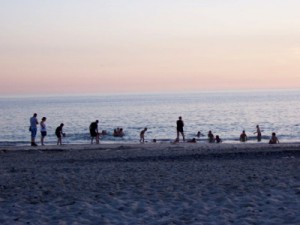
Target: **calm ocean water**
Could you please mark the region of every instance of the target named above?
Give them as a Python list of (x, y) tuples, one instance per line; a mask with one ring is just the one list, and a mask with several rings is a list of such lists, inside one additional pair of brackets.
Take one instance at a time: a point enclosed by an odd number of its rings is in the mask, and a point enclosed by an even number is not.
[[(245, 130), (251, 142), (256, 142), (254, 132), (257, 124), (261, 126), (263, 137), (262, 142), (267, 143), (272, 132), (276, 132), (280, 141), (285, 142), (300, 142), (300, 103), (300, 91), (289, 91), (227, 92), (219, 92), (163, 94), (119, 95), (68, 96), (36, 97), (0, 97), (0, 125), (1, 129), (0, 136), (0, 145), (29, 145), (30, 137), (29, 128), (29, 119), (34, 112), (38, 113), (39, 122), (43, 116), (47, 117), (47, 125), (48, 135), (45, 140), (46, 144), (56, 144), (55, 129), (62, 121), (65, 125), (64, 130), (66, 136), (63, 141), (66, 144), (70, 143), (75, 144), (89, 143), (89, 124), (97, 119), (100, 121), (99, 130), (106, 130), (109, 134), (100, 139), (104, 143), (137, 143), (139, 139), (139, 133), (142, 128), (147, 127), (146, 140), (150, 141), (155, 138), (160, 141), (167, 141), (174, 140), (176, 136), (175, 128), (178, 116), (182, 116), (185, 123), (185, 131), (187, 139), (192, 139), (199, 130), (206, 135), (200, 139), (200, 143), (207, 140), (206, 133), (210, 130), (221, 137), (225, 143), (238, 142), (240, 133)], [(125, 134), (124, 138), (116, 138), (111, 135), (115, 127), (123, 127)], [(40, 131), (37, 138), (39, 144)]]

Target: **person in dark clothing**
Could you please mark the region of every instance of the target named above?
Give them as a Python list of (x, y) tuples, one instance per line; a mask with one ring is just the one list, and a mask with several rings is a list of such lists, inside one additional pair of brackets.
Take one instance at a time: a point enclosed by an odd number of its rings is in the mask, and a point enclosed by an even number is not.
[(98, 122), (99, 122), (97, 119), (96, 121), (91, 123), (89, 128), (91, 139), (91, 144), (93, 144), (93, 141), (95, 137), (96, 143), (97, 144), (99, 144), (99, 137), (98, 126)]
[(246, 142), (247, 140), (247, 136), (245, 132), (245, 130), (243, 130), (240, 136), (240, 142)]
[(179, 135), (181, 134), (183, 138), (183, 141), (185, 141), (184, 130), (183, 132), (184, 123), (181, 116), (180, 116), (178, 120), (177, 121), (177, 138), (179, 141)]
[(271, 140), (270, 138), (269, 144), (279, 144), (279, 141), (277, 137), (276, 138), (276, 133), (273, 132), (272, 135)]
[(62, 136), (64, 136), (63, 130), (62, 130), (64, 125), (62, 122), (58, 128), (57, 126), (55, 133), (57, 137), (58, 141), (57, 139), (57, 145), (62, 145)]
[(209, 130), (208, 135), (208, 142), (211, 143), (215, 143), (215, 138), (211, 130), (210, 132)]
[(216, 135), (216, 141), (215, 139), (216, 143), (222, 143), (222, 139), (218, 136), (220, 135)]

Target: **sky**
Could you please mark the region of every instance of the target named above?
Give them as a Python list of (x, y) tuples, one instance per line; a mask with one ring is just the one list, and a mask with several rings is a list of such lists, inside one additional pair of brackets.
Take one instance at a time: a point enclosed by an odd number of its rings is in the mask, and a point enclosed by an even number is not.
[(300, 0), (153, 0), (149, 1), (137, 0), (18, 0), (0, 0), (0, 95), (21, 94), (111, 93), (170, 92), (219, 90), (270, 89), (300, 89)]

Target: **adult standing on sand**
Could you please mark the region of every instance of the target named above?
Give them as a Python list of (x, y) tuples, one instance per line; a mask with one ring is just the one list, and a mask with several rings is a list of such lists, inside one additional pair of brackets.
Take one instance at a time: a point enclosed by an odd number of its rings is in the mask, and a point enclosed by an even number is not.
[(179, 134), (181, 134), (183, 138), (183, 141), (185, 141), (184, 130), (183, 132), (184, 123), (181, 116), (180, 116), (178, 120), (177, 121), (177, 138), (179, 142)]
[(99, 144), (99, 136), (98, 125), (99, 121), (97, 119), (96, 121), (91, 123), (89, 127), (90, 134), (91, 138), (91, 144), (93, 144), (93, 141), (95, 137), (96, 143), (97, 144)]
[(257, 141), (260, 142), (261, 140), (262, 135), (261, 132), (259, 125), (257, 125), (256, 128), (257, 131), (253, 133), (256, 134), (257, 134)]
[(37, 113), (35, 113), (34, 112), (33, 117), (30, 118), (30, 125), (29, 130), (31, 133), (31, 146), (37, 146), (37, 143), (36, 145), (35, 140), (37, 132), (37, 123), (38, 125)]
[(47, 134), (46, 125), (46, 117), (43, 117), (40, 123), (41, 140), (41, 145), (44, 145), (44, 139)]

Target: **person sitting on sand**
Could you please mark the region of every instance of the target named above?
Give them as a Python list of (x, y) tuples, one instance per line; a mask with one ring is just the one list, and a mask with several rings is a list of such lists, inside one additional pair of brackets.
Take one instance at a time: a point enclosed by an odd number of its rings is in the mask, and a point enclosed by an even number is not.
[(91, 123), (89, 127), (90, 134), (91, 138), (91, 144), (93, 144), (93, 140), (95, 139), (96, 140), (96, 144), (99, 144), (99, 138), (98, 125), (99, 121), (97, 119), (96, 121)]
[(240, 136), (240, 142), (246, 142), (247, 140), (247, 136), (245, 132), (245, 130), (243, 130)]
[(261, 132), (259, 125), (257, 125), (256, 128), (257, 131), (253, 133), (256, 134), (257, 134), (257, 141), (260, 142), (261, 140), (262, 135)]
[(218, 136), (220, 135), (216, 135), (216, 143), (222, 143), (222, 139)]
[(209, 143), (214, 143), (215, 141), (214, 135), (213, 135), (212, 131), (209, 131), (208, 134), (208, 139)]
[(271, 140), (270, 138), (269, 144), (279, 144), (279, 141), (277, 137), (276, 138), (276, 133), (273, 132), (272, 135)]
[(140, 133), (140, 142), (143, 143), (144, 143), (144, 137), (145, 133), (147, 130), (147, 128), (144, 128)]
[(55, 133), (56, 135), (58, 140), (57, 141), (57, 145), (62, 145), (62, 136), (65, 136), (65, 134), (64, 134), (62, 129), (63, 129), (64, 124), (62, 123), (61, 122), (60, 126), (57, 127)]
[(186, 141), (189, 143), (196, 143), (196, 141), (197, 143), (196, 138), (191, 138), (193, 139)]

